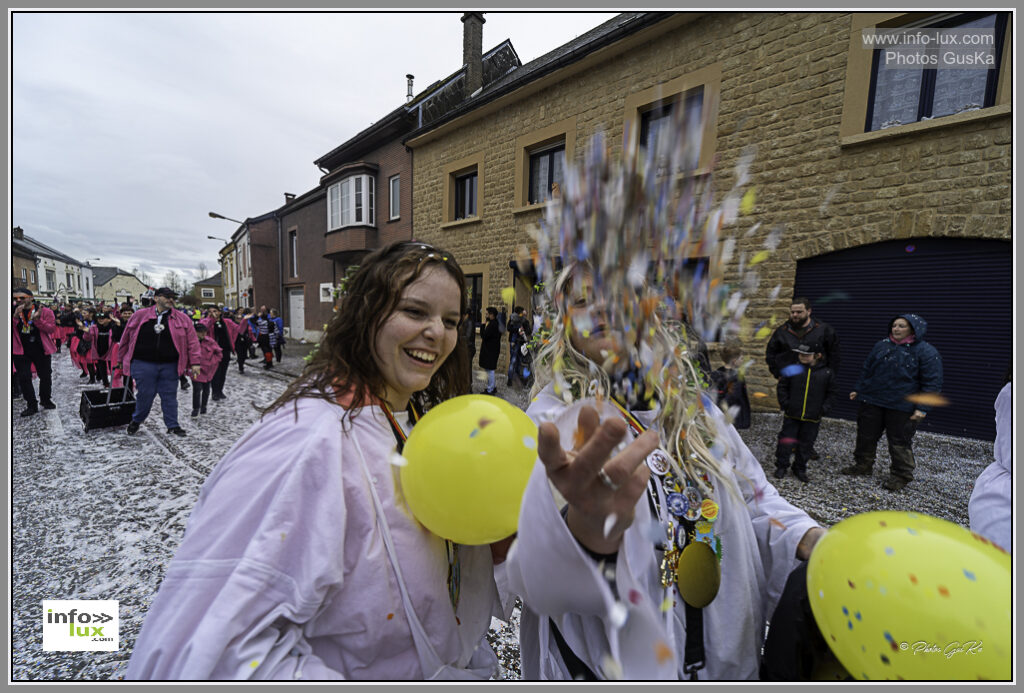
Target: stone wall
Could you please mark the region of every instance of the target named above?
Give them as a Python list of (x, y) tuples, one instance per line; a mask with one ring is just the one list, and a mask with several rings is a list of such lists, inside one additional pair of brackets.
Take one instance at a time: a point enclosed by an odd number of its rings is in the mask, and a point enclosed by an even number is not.
[[(449, 248), (463, 264), (486, 263), (490, 268), (483, 304), (501, 305), (501, 289), (513, 283), (508, 263), (519, 245), (530, 243), (526, 229), (542, 212), (516, 209), (513, 188), (516, 138), (575, 115), (575, 158), (580, 161), (590, 136), (603, 129), (614, 155), (621, 154), (626, 96), (710, 66), (721, 68), (721, 92), (715, 131), (715, 188), (721, 194), (732, 186), (736, 161), (749, 146), (757, 149), (750, 176), (757, 195), (754, 213), (737, 223), (738, 249), (757, 252), (771, 229), (783, 226), (783, 241), (778, 251), (761, 265), (761, 290), (751, 300), (747, 315), (755, 322), (786, 319), (798, 259), (878, 241), (925, 236), (1011, 238), (1011, 113), (993, 108), (856, 138), (840, 138), (851, 36), (850, 13), (725, 13), (700, 16), (692, 22), (669, 20), (632, 41), (621, 41), (625, 49), (585, 60), (583, 69), (564, 68), (521, 97), (506, 97), (498, 108), (479, 109), (479, 118), (465, 117), (409, 144), (414, 147), (414, 223), (417, 237)], [(451, 224), (441, 217), (446, 186), (444, 167), (454, 161), (483, 153), (481, 203), (476, 221)], [(773, 395), (774, 381), (763, 364), (764, 340), (745, 344), (744, 356), (755, 359), (749, 389)], [(742, 237), (754, 222), (761, 222), (760, 232)], [(754, 402), (775, 404), (771, 395)], [(781, 287), (774, 301), (769, 294), (776, 285)], [(738, 279), (734, 267), (725, 281)]]

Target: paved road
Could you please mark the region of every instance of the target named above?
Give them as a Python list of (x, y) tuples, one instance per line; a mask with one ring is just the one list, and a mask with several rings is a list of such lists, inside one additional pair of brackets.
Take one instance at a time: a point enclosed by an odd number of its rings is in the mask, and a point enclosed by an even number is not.
[[(269, 404), (300, 371), (309, 345), (289, 344), (283, 364), (270, 371), (249, 367), (243, 376), (232, 363), (226, 388), (229, 400), (210, 404), (209, 414), (191, 420), (191, 391), (179, 392), (179, 408), (188, 437), (167, 436), (157, 403), (138, 435), (128, 437), (122, 427), (84, 432), (78, 410), (84, 384), (65, 352), (54, 357), (54, 400), (59, 408), (23, 419), (17, 416), (23, 407), (20, 399), (12, 405), (12, 680), (106, 680), (120, 678), (151, 600), (178, 545), (203, 480), (222, 455), (260, 415), (253, 405)], [(790, 477), (774, 482), (779, 492), (827, 525), (857, 513), (875, 509), (917, 510), (966, 525), (967, 502), (975, 477), (992, 458), (992, 444), (927, 434), (917, 435), (918, 480), (896, 495), (878, 488), (889, 463), (883, 442), (875, 478), (849, 478), (836, 473), (849, 460), (855, 428), (851, 422), (828, 420), (817, 443), (823, 459), (811, 466), (812, 484), (803, 484)], [(116, 599), (120, 601), (120, 649), (116, 652), (42, 652), (41, 601), (45, 599)], [(778, 414), (755, 414), (753, 427), (741, 434), (768, 474), (773, 468), (774, 442), (779, 423)], [(493, 623), (492, 640), (503, 667), (501, 678), (518, 678), (517, 620), (509, 624)], [(508, 389), (498, 377), (499, 395), (523, 408), (528, 403), (525, 391)], [(475, 392), (484, 389), (478, 370)]]

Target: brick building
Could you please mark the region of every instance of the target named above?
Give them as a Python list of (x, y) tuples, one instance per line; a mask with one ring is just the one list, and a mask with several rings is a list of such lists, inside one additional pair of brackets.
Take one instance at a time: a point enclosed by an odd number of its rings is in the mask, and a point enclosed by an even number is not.
[(408, 74), (408, 101), (314, 162), (324, 173), (317, 188), (290, 198), (275, 213), (280, 222), (282, 315), (291, 337), (317, 340), (334, 313), (334, 290), (349, 266), (356, 265), (371, 251), (395, 241), (413, 239), (412, 153), (401, 141), (411, 130), (441, 117), (464, 102), (470, 93), (522, 65), (508, 39), (484, 53), (481, 48), (481, 30), (484, 20), (480, 13), (466, 13), (463, 17), (465, 37), (474, 59), (465, 59), (460, 69), (413, 95), (413, 76)]
[(221, 306), (225, 305), (223, 288), (222, 273), (218, 272), (212, 276), (196, 281), (191, 292), (200, 302), (204, 306), (210, 306), (214, 305)]
[[(529, 305), (532, 287), (509, 267), (519, 245), (531, 243), (526, 229), (539, 221), (544, 205), (544, 187), (531, 180), (531, 171), (556, 169), (558, 160), (577, 161), (590, 136), (602, 130), (615, 156), (621, 156), (623, 137), (643, 137), (666, 112), (682, 103), (701, 111), (703, 148), (694, 175), (713, 172), (717, 191), (729, 190), (740, 155), (751, 146), (757, 147), (751, 177), (758, 196), (753, 216), (742, 219), (737, 230), (738, 251), (757, 252), (773, 228), (784, 226), (782, 246), (761, 265), (761, 287), (747, 309), (753, 322), (785, 319), (791, 296), (806, 293), (815, 305), (814, 314), (836, 326), (844, 345), (840, 389), (848, 393), (870, 345), (884, 336), (889, 317), (907, 309), (924, 314), (931, 325), (928, 338), (944, 354), (949, 407), (930, 416), (921, 428), (980, 437), (991, 437), (991, 405), (1012, 352), (1010, 267), (1012, 95), (1009, 62), (1011, 28), (1000, 14), (814, 13), (625, 13), (494, 82), (443, 117), (412, 132), (405, 142), (413, 151), (413, 224), (418, 237), (452, 250), (488, 304), (501, 305), (501, 288), (514, 284), (517, 302)], [(993, 27), (995, 67), (987, 71), (919, 70), (896, 79), (879, 65), (879, 52), (862, 47), (862, 29), (937, 26)], [(763, 364), (764, 339), (747, 341), (744, 355), (754, 360), (748, 383), (763, 408), (774, 405), (774, 381)], [(983, 358), (962, 320), (976, 318), (980, 305), (989, 331)], [(736, 266), (727, 269), (726, 280), (736, 284)], [(757, 221), (761, 230), (743, 235)]]
[(19, 227), (13, 227), (11, 249), (12, 255), (11, 273), (12, 288), (27, 288), (34, 293), (39, 290), (37, 275), (37, 263), (38, 259), (34, 251), (25, 243), (23, 230)]
[(95, 299), (104, 301), (108, 305), (114, 305), (138, 300), (149, 288), (134, 275), (116, 267), (97, 267), (92, 268), (93, 272)]

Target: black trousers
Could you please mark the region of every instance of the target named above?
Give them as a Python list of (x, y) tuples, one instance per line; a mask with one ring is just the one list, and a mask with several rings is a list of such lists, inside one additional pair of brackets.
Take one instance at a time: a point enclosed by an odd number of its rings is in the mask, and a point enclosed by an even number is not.
[(783, 469), (788, 469), (790, 457), (795, 450), (793, 468), (797, 471), (806, 471), (806, 463), (810, 459), (820, 426), (820, 421), (804, 421), (784, 415), (776, 452), (776, 466)]
[(885, 408), (862, 401), (857, 416), (857, 431), (854, 458), (855, 463), (867, 468), (873, 468), (875, 461), (878, 442), (884, 432), (887, 438), (891, 461), (891, 474), (911, 481), (916, 464), (912, 449), (912, 441), (918, 423), (910, 419), (912, 412)]
[(108, 366), (106, 361), (100, 358), (95, 365), (95, 377), (105, 386), (109, 386), (108, 371)]
[(247, 343), (241, 343), (236, 346), (236, 352), (239, 371), (240, 373), (244, 372), (244, 363), (248, 356), (251, 345)]
[(273, 347), (273, 349), (277, 362), (281, 362), (283, 355), (282, 339), (284, 338), (279, 337), (278, 340)]
[(221, 359), (210, 383), (213, 394), (218, 397), (223, 396), (223, 390), (226, 379), (226, 374), (229, 366), (231, 353), (227, 350), (223, 350)]
[(269, 335), (260, 335), (257, 340), (257, 344), (262, 352), (265, 363), (272, 363), (273, 359), (273, 352), (270, 343), (270, 339)]
[(34, 349), (28, 349), (23, 355), (13, 355), (12, 358), (22, 395), (26, 403), (31, 407), (37, 407), (38, 403), (32, 382), (32, 368), (34, 364), (39, 382), (39, 399), (45, 402), (50, 402), (52, 394), (52, 369), (51, 356), (44, 353), (41, 346)]
[(211, 388), (211, 382), (203, 382), (193, 381), (192, 386), (193, 391), (192, 398), (192, 405), (193, 411), (198, 410), (205, 411), (207, 406)]

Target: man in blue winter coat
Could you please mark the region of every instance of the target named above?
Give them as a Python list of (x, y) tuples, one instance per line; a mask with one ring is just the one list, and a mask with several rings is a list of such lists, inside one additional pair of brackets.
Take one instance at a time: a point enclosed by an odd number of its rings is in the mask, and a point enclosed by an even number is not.
[(877, 343), (864, 361), (859, 379), (849, 399), (861, 401), (857, 419), (857, 435), (854, 453), (854, 464), (841, 470), (846, 475), (871, 475), (875, 459), (877, 443), (884, 431), (888, 441), (891, 460), (891, 473), (883, 485), (886, 490), (895, 491), (902, 489), (913, 477), (915, 461), (912, 449), (912, 439), (919, 422), (925, 418), (930, 407), (915, 396), (925, 393), (937, 395), (941, 390), (943, 377), (941, 356), (935, 347), (923, 340), (927, 327), (926, 321), (914, 313), (905, 313), (893, 318), (889, 324), (889, 336)]

